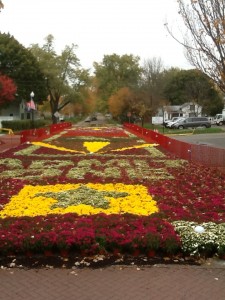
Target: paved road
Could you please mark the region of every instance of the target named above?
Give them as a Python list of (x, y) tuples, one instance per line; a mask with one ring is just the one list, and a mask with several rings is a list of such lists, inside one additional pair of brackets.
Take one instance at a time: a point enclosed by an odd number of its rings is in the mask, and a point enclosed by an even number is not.
[(109, 125), (108, 122), (109, 124), (108, 120), (103, 114), (99, 113), (97, 115), (97, 119), (96, 121), (92, 121), (88, 122), (84, 120), (81, 121), (75, 124), (74, 126), (79, 127), (79, 126), (84, 127), (93, 127), (100, 126)]
[(221, 265), (215, 266), (208, 265), (198, 266), (170, 265), (155, 265), (150, 267), (122, 266), (111, 266), (100, 269), (91, 269), (87, 268), (81, 269), (50, 269), (52, 268), (27, 270), (21, 269), (0, 269), (0, 299), (5, 300), (83, 300), (161, 300), (225, 300), (225, 267)]
[(190, 143), (195, 144), (202, 144), (218, 148), (222, 148), (225, 149), (225, 132), (222, 133), (206, 134), (186, 135), (171, 135), (170, 137), (174, 139)]

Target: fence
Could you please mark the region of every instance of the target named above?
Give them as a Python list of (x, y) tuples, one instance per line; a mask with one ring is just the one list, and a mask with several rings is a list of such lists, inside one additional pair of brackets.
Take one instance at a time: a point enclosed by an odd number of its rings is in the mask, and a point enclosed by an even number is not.
[(184, 159), (202, 164), (208, 167), (212, 167), (217, 168), (225, 172), (225, 149), (215, 148), (210, 146), (204, 145), (191, 144), (186, 142), (180, 141), (174, 139), (157, 132), (143, 128), (142, 128), (135, 124), (125, 123), (124, 127), (130, 131), (141, 137), (147, 141), (153, 141), (158, 144), (164, 149), (173, 154), (179, 157)]
[(21, 132), (20, 141), (22, 143), (29, 142), (40, 139), (43, 139), (62, 130), (66, 128), (69, 128), (73, 125), (69, 122), (61, 122), (63, 123), (53, 124), (45, 128), (35, 129), (25, 130)]

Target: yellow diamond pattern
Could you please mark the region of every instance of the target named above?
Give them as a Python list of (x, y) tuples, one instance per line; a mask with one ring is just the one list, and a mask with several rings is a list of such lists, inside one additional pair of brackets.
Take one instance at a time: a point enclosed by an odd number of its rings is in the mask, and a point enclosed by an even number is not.
[(105, 147), (109, 144), (111, 143), (109, 142), (100, 142), (97, 141), (93, 142), (84, 142), (84, 144), (83, 144), (90, 153), (92, 153), (96, 152)]

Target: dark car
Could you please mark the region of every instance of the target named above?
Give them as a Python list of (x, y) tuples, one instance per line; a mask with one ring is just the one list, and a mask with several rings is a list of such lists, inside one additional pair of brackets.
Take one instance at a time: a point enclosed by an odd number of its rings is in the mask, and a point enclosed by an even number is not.
[(173, 127), (171, 128), (177, 129), (192, 128), (201, 127), (205, 128), (209, 128), (211, 127), (211, 123), (208, 119), (207, 117), (187, 117), (189, 118), (184, 118), (179, 120), (171, 126)]
[(95, 116), (91, 116), (87, 118), (86, 117), (85, 122), (97, 121), (97, 117)]

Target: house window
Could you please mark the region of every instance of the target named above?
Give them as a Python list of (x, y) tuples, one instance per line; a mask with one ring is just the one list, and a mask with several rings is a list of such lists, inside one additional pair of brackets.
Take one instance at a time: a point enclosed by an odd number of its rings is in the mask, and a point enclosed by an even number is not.
[(190, 105), (190, 111), (195, 111), (195, 105)]

